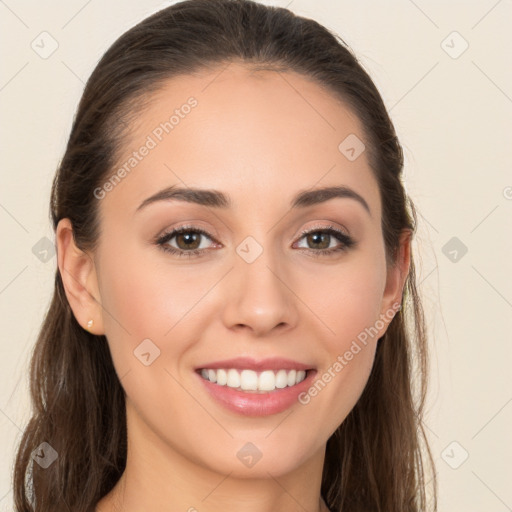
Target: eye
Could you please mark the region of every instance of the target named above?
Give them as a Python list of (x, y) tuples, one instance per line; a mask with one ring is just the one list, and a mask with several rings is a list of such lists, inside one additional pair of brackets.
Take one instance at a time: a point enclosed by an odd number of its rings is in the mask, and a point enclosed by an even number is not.
[[(206, 238), (212, 241), (216, 241), (209, 233), (200, 228), (192, 226), (183, 226), (164, 234), (156, 240), (156, 244), (164, 251), (181, 257), (189, 257), (196, 256), (204, 252), (208, 249), (201, 245), (202, 238)], [(308, 247), (298, 247), (305, 250), (314, 256), (327, 256), (347, 250), (355, 245), (355, 241), (348, 235), (331, 225), (328, 225), (303, 231), (300, 236), (299, 240), (305, 239), (307, 245), (312, 244), (314, 248)], [(333, 247), (330, 245), (334, 240), (338, 240), (338, 245)], [(175, 239), (176, 246), (171, 244), (172, 239)]]
[[(331, 225), (310, 229), (302, 232), (300, 239), (305, 238), (306, 244), (311, 244), (319, 246), (317, 249), (306, 247), (305, 249), (314, 256), (327, 256), (332, 255), (341, 251), (345, 251), (355, 245), (355, 241), (348, 235)], [(332, 247), (331, 243), (334, 237), (339, 242), (338, 246)]]
[[(179, 228), (163, 234), (156, 242), (164, 251), (180, 256), (190, 257), (205, 251), (205, 248), (200, 248), (200, 239), (205, 237), (213, 240), (211, 236), (204, 230), (200, 228), (192, 226), (183, 226)], [(178, 247), (174, 247), (168, 243), (175, 238)]]

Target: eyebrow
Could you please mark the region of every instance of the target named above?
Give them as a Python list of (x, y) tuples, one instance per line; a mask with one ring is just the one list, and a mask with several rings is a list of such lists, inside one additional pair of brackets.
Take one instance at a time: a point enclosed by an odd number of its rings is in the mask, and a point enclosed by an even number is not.
[[(209, 207), (226, 209), (230, 208), (233, 204), (229, 196), (222, 192), (212, 189), (184, 188), (174, 185), (163, 189), (146, 199), (137, 207), (136, 213), (151, 204), (161, 201), (178, 200)], [(327, 187), (299, 191), (292, 199), (290, 206), (291, 209), (303, 208), (323, 203), (334, 198), (347, 198), (352, 199), (360, 203), (371, 216), (371, 212), (367, 202), (363, 197), (352, 189), (346, 186), (331, 186)]]

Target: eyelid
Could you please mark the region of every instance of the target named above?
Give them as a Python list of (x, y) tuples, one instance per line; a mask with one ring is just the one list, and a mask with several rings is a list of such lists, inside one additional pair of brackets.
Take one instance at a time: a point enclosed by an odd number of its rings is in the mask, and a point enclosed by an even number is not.
[[(176, 227), (163, 230), (164, 231), (154, 237), (154, 241), (160, 240), (169, 234), (179, 234), (179, 232), (186, 230), (192, 230), (201, 233), (219, 243), (217, 239), (218, 235), (216, 234), (212, 234), (207, 228), (203, 228), (199, 225), (195, 224), (184, 224)], [(309, 233), (314, 230), (321, 230), (332, 229), (340, 232), (349, 237), (351, 237), (350, 232), (345, 226), (340, 224), (341, 228), (333, 225), (330, 221), (325, 221), (330, 223), (328, 224), (314, 224), (300, 230), (294, 237), (295, 238)]]
[[(358, 244), (351, 236), (344, 225), (342, 229), (331, 224), (325, 225), (317, 224), (312, 226), (302, 229), (300, 233), (294, 237), (294, 240), (299, 241), (306, 235), (317, 232), (325, 232), (337, 239), (341, 245), (335, 248), (321, 249), (300, 248), (303, 250), (316, 256), (328, 256), (334, 253), (346, 250)], [(162, 234), (156, 236), (153, 242), (164, 251), (177, 254), (179, 256), (194, 256), (208, 251), (210, 249), (193, 249), (188, 251), (174, 248), (173, 246), (166, 247), (167, 242), (183, 232), (196, 232), (210, 239), (214, 243), (222, 245), (216, 238), (206, 230), (197, 225), (189, 224), (185, 224), (167, 230)]]
[(312, 231), (319, 231), (332, 229), (345, 235), (346, 236), (351, 237), (349, 230), (345, 226), (341, 225), (339, 227), (334, 225), (329, 221), (325, 221), (329, 224), (314, 224), (302, 229), (299, 233), (299, 237), (309, 233)]
[(338, 250), (346, 250), (357, 245), (356, 240), (350, 235), (348, 230), (343, 225), (343, 229), (330, 224), (326, 225), (314, 225), (303, 229), (297, 238), (298, 242), (307, 235), (317, 232), (323, 232), (335, 237), (342, 245), (339, 249), (334, 248), (322, 250), (304, 249), (304, 250), (321, 255), (323, 253), (328, 253), (335, 252)]
[(171, 228), (158, 235), (154, 239), (154, 243), (161, 243), (165, 238), (169, 237), (169, 239), (184, 232), (188, 232), (190, 231), (199, 233), (210, 239), (218, 244), (220, 243), (216, 239), (209, 231), (197, 225), (186, 224), (177, 227)]
[(212, 239), (216, 239), (217, 235), (213, 229), (203, 227), (199, 224), (193, 223), (194, 221), (188, 223), (182, 224), (174, 227), (168, 228), (163, 229), (160, 233), (153, 238), (154, 241), (161, 239), (171, 233), (175, 234), (184, 231), (193, 231), (201, 233), (208, 237)]

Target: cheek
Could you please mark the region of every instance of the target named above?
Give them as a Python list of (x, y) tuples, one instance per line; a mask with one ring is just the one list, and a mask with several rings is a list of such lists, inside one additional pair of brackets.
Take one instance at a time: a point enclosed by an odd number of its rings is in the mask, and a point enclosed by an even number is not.
[(324, 364), (319, 369), (315, 383), (302, 398), (303, 405), (311, 404), (319, 418), (330, 418), (326, 424), (319, 423), (318, 428), (332, 433), (354, 407), (366, 384), (372, 368), (381, 320), (380, 314), (386, 275), (384, 255), (377, 250), (373, 252), (360, 253), (345, 265), (341, 264), (333, 271), (334, 266), (316, 274), (315, 282), (317, 286), (311, 286), (307, 295), (310, 306), (322, 321), (325, 328), (318, 347), (325, 353)]
[(357, 337), (361, 332), (375, 324), (381, 309), (386, 276), (384, 256), (380, 256), (378, 251), (374, 252), (367, 251), (353, 254), (350, 259), (336, 266), (320, 269), (315, 272), (314, 286), (309, 286), (305, 295), (311, 308), (323, 321), (327, 329), (325, 339), (328, 340), (330, 351), (335, 349), (342, 350), (347, 342)]
[(104, 327), (115, 361), (125, 360), (128, 364), (132, 364), (133, 352), (143, 340), (150, 339), (163, 352), (176, 352), (180, 351), (179, 340), (175, 335), (182, 323), (194, 315), (194, 307), (209, 288), (208, 281), (202, 275), (190, 270), (185, 271), (177, 266), (163, 265), (144, 264), (144, 254), (133, 251), (126, 251), (127, 256), (121, 260), (105, 257), (102, 266), (101, 295), (104, 312)]

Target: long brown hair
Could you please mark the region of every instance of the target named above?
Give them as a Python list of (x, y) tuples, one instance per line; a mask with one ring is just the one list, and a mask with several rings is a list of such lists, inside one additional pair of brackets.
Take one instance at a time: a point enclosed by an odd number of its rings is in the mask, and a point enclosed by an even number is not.
[[(315, 80), (352, 109), (364, 127), (369, 161), (379, 185), (382, 202), (382, 228), (388, 262), (394, 263), (402, 230), (416, 230), (416, 214), (402, 184), (403, 152), (377, 87), (343, 40), (315, 21), (298, 16), (286, 9), (266, 6), (247, 0), (186, 0), (155, 13), (122, 35), (103, 56), (86, 84), (74, 121), (67, 146), (52, 186), (50, 213), (54, 229), (63, 217), (71, 220), (75, 242), (82, 250), (94, 250), (99, 234), (98, 202), (93, 192), (112, 172), (130, 122), (153, 91), (172, 77), (237, 61), (259, 68), (294, 71)], [(114, 368), (106, 338), (88, 333), (77, 323), (66, 297), (58, 268), (53, 297), (40, 331), (31, 360), (30, 383), (33, 413), (18, 447), (13, 477), (15, 506), (18, 512), (92, 511), (98, 501), (112, 489), (125, 469), (127, 449), (124, 391)], [(379, 342), (368, 383), (354, 408), (328, 441), (320, 492), (332, 511), (418, 512), (428, 509), (426, 468), (435, 468), (422, 422), (428, 371), (428, 350), (421, 303), (417, 292), (414, 264), (412, 260), (400, 310)], [(56, 461), (44, 470), (31, 456), (46, 441), (57, 453)], [(433, 471), (432, 509), (437, 510), (437, 482)]]

